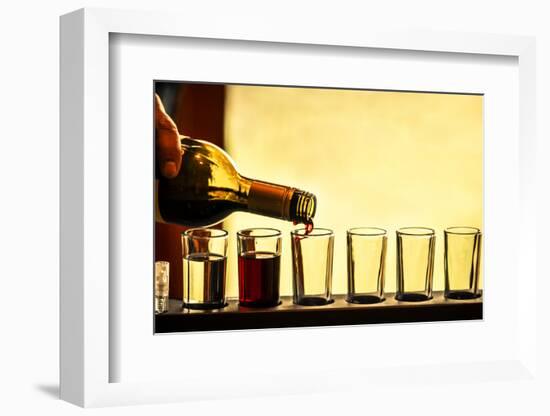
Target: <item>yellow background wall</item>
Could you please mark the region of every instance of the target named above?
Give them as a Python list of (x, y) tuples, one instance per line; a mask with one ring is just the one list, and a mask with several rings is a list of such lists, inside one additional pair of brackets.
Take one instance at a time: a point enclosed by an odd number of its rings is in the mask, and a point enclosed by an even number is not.
[[(227, 92), (225, 146), (244, 176), (297, 187), (315, 193), (318, 203), (315, 225), (333, 229), (335, 234), (333, 293), (346, 293), (346, 229), (359, 226), (377, 226), (388, 230), (388, 248), (386, 264), (386, 292), (395, 291), (395, 229), (405, 226), (426, 226), (436, 229), (436, 250), (434, 280), (434, 290), (443, 290), (443, 229), (450, 226), (465, 225), (482, 228), (482, 198), (483, 96), (465, 95), (245, 86), (229, 86)], [(281, 271), (281, 295), (292, 294), (289, 232), (294, 227), (286, 222), (243, 213), (232, 215), (223, 225), (232, 233), (229, 247), (228, 296), (238, 296), (235, 231), (242, 228), (266, 226), (282, 229), (284, 238)]]

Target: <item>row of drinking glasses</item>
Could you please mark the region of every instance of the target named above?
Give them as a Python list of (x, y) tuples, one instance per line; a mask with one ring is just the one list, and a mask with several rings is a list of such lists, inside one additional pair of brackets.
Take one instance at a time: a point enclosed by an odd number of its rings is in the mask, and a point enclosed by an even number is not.
[[(183, 261), (183, 307), (195, 309), (217, 309), (225, 306), (225, 284), (228, 232), (220, 229), (192, 229), (182, 233)], [(279, 230), (268, 228), (250, 228), (237, 232), (239, 288), (239, 305), (251, 307), (272, 307), (280, 304), (280, 261), (282, 237)], [(293, 272), (293, 303), (301, 305), (324, 305), (332, 302), (331, 294), (334, 235), (332, 229), (315, 228), (307, 235), (305, 228), (291, 231), (292, 266)], [(372, 227), (351, 228), (347, 232), (347, 302), (360, 304), (383, 302), (387, 239), (387, 230)], [(431, 299), (434, 263), (435, 232), (432, 228), (416, 227), (406, 227), (396, 231), (397, 252), (396, 259), (397, 290), (394, 297), (400, 301), (423, 301)], [(479, 296), (478, 281), (480, 256), (481, 234), (480, 229), (469, 227), (452, 227), (444, 230), (445, 297), (456, 299), (471, 299)], [(165, 300), (159, 299), (157, 311), (163, 311), (167, 304), (167, 289), (168, 263), (157, 262), (157, 288), (159, 280), (165, 282)]]

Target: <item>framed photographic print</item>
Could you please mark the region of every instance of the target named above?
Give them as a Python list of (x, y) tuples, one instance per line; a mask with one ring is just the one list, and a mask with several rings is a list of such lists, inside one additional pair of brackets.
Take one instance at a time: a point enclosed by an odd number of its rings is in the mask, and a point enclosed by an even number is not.
[[(417, 92), (185, 82), (155, 81), (157, 166), (170, 156), (172, 142), (184, 149), (178, 174), (157, 170), (156, 196), (159, 217), (155, 224), (156, 298), (155, 333), (170, 332), (473, 319), (482, 319), (481, 268), (483, 94), (472, 93)], [(243, 175), (240, 170), (273, 179), (269, 182)], [(275, 179), (294, 186), (272, 184)], [(314, 226), (309, 231), (300, 222)]]
[(177, 15), (86, 9), (61, 17), (61, 247), (61, 394), (63, 399), (84, 406), (191, 400), (195, 399), (363, 389), (386, 395), (384, 384), (403, 391), (418, 383), (470, 382), (530, 379), (535, 366), (534, 303), (519, 296), (518, 281), (534, 283), (535, 218), (530, 214), (533, 201), (534, 132), (528, 118), (534, 108), (534, 40), (515, 36), (368, 32), (355, 36), (312, 30), (305, 38), (300, 31), (253, 30), (245, 36), (233, 34), (230, 26), (202, 27), (199, 20), (182, 28)]

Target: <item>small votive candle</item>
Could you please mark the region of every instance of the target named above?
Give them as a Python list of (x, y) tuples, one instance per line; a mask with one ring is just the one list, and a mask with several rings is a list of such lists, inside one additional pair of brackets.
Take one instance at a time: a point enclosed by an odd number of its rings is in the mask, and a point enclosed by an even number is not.
[(162, 313), (168, 311), (169, 293), (169, 263), (165, 261), (156, 261), (155, 264), (155, 313)]

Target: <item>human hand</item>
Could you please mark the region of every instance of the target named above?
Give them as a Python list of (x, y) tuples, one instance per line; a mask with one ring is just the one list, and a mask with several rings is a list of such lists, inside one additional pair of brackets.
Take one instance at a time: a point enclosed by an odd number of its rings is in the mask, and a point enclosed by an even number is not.
[(182, 152), (180, 142), (180, 136), (176, 125), (166, 112), (159, 96), (155, 93), (155, 120), (156, 142), (157, 158), (162, 175), (167, 178), (174, 178), (178, 173), (180, 169)]

